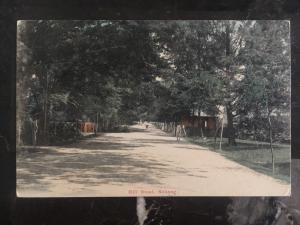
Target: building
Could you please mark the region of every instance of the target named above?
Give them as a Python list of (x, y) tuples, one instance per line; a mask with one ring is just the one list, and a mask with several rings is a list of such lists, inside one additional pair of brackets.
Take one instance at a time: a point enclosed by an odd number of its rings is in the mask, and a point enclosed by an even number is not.
[(95, 133), (96, 131), (96, 124), (92, 122), (80, 122), (80, 131), (83, 133)]
[(202, 136), (202, 135), (207, 136), (213, 136), (216, 130), (217, 126), (218, 119), (217, 116), (209, 115), (203, 113), (198, 116), (199, 115), (186, 115), (182, 116), (181, 120), (181, 124), (184, 125), (186, 130), (189, 135), (193, 136), (197, 135)]

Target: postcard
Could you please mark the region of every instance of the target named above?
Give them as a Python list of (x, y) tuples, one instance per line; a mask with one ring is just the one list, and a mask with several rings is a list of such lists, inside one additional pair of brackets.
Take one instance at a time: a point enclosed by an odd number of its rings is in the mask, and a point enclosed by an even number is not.
[(126, 197), (177, 196), (289, 196), (291, 189), (290, 171), (291, 159), (290, 109), (291, 75), (290, 22), (285, 20), (137, 20), (18, 20), (17, 25), (16, 127), (17, 157), (17, 197)]

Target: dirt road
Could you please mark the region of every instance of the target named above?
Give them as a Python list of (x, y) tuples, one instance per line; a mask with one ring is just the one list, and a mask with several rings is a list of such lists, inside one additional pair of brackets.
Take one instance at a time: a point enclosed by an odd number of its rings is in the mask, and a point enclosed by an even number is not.
[(51, 196), (55, 197), (82, 196), (281, 196), (290, 194), (290, 185), (286, 184), (267, 176), (254, 171), (235, 162), (231, 161), (216, 153), (199, 146), (182, 141), (178, 143), (175, 137), (168, 136), (163, 132), (151, 126), (147, 129), (142, 126), (136, 125), (131, 127), (129, 133), (109, 133), (85, 140), (75, 144), (61, 147), (50, 146), (28, 151), (24, 150), (17, 155), (17, 194), (21, 197), (38, 197)]

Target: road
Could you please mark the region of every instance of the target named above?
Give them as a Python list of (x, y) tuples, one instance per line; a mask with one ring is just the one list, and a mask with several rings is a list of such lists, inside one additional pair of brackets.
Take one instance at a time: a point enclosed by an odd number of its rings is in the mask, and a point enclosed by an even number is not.
[(39, 147), (33, 150), (23, 150), (17, 154), (17, 196), (22, 197), (54, 197), (125, 196), (282, 196), (290, 194), (290, 185), (257, 172), (225, 158), (218, 153), (185, 141), (177, 142), (175, 137), (169, 136), (160, 130), (151, 126), (147, 129), (139, 125), (130, 126), (130, 132), (124, 133), (111, 133), (101, 134), (93, 138), (89, 138), (67, 146), (53, 146)]

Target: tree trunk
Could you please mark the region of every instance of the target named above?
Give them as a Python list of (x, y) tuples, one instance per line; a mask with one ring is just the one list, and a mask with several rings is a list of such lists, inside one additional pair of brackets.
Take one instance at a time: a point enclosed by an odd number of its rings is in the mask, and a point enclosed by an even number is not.
[(199, 119), (200, 123), (200, 130), (201, 138), (204, 138), (203, 130), (202, 125), (202, 120), (200, 118), (201, 113), (200, 112), (200, 108), (198, 108), (198, 116), (200, 120)]
[(102, 132), (106, 131), (105, 130), (105, 120), (106, 119), (102, 118)]
[[(228, 140), (228, 144), (230, 145), (234, 145), (236, 144), (235, 137), (235, 133), (233, 123), (233, 118), (231, 106), (229, 101), (226, 105), (227, 122)], [(231, 48), (230, 32), (230, 28), (229, 24), (226, 24), (225, 29), (225, 53), (226, 57), (230, 57), (232, 55)], [(227, 62), (225, 65), (227, 77), (227, 79), (229, 86), (230, 87), (230, 81), (232, 77), (229, 75), (231, 75), (230, 70), (230, 64)], [(230, 90), (231, 88), (229, 88), (228, 92), (230, 93)]]
[(216, 149), (217, 135), (220, 128), (220, 126), (216, 127), (216, 128), (214, 136), (214, 147), (212, 148)]
[(99, 125), (99, 118), (98, 114), (99, 114), (97, 111), (96, 118), (96, 133), (100, 131), (98, 129)]
[(16, 142), (17, 146), (22, 145), (21, 135), (22, 131), (22, 123), (20, 118), (19, 121), (16, 122), (17, 132), (17, 140)]
[(109, 131), (110, 129), (110, 120), (108, 118), (106, 121), (106, 130)]
[(221, 124), (221, 128), (220, 139), (219, 150), (222, 150), (222, 146), (223, 136), (224, 120), (224, 116), (223, 116)]
[(273, 144), (272, 133), (272, 129), (271, 116), (270, 118), (271, 110), (270, 112), (269, 107), (267, 104), (268, 116), (268, 121), (269, 137), (269, 143), (271, 152), (272, 162), (272, 172), (274, 175), (275, 171), (275, 160), (274, 153)]
[(23, 83), (21, 80), (21, 78), (16, 78), (20, 80), (20, 81), (16, 83), (16, 105), (17, 103), (16, 112), (16, 119), (17, 137), (17, 143), (16, 141), (17, 146), (22, 145), (22, 139), (21, 141), (22, 132), (22, 128), (24, 121), (24, 100), (25, 99), (23, 96), (24, 91), (23, 90)]
[(48, 144), (48, 129), (47, 131), (48, 125), (48, 120), (47, 122), (48, 118), (48, 75), (46, 71), (46, 80), (44, 96), (44, 116), (43, 121), (44, 119), (43, 123), (44, 121), (43, 128), (43, 142), (44, 144)]
[(231, 145), (236, 145), (235, 134), (233, 123), (233, 118), (231, 106), (228, 104), (226, 107), (227, 119), (227, 123), (228, 139), (228, 144)]
[(172, 133), (175, 137), (176, 135), (176, 123), (174, 122), (172, 122), (172, 128), (173, 126), (172, 131)]
[(32, 136), (33, 138), (32, 143), (33, 141), (33, 146), (36, 146), (37, 144), (37, 135), (39, 130), (38, 129), (38, 120), (34, 120), (33, 122), (32, 120), (32, 125), (33, 131), (32, 129), (33, 136)]
[(253, 124), (253, 132), (254, 140), (256, 144), (257, 147), (260, 147), (258, 146), (257, 133), (257, 129), (255, 124)]
[(204, 135), (202, 125), (200, 126), (201, 138), (204, 138)]

